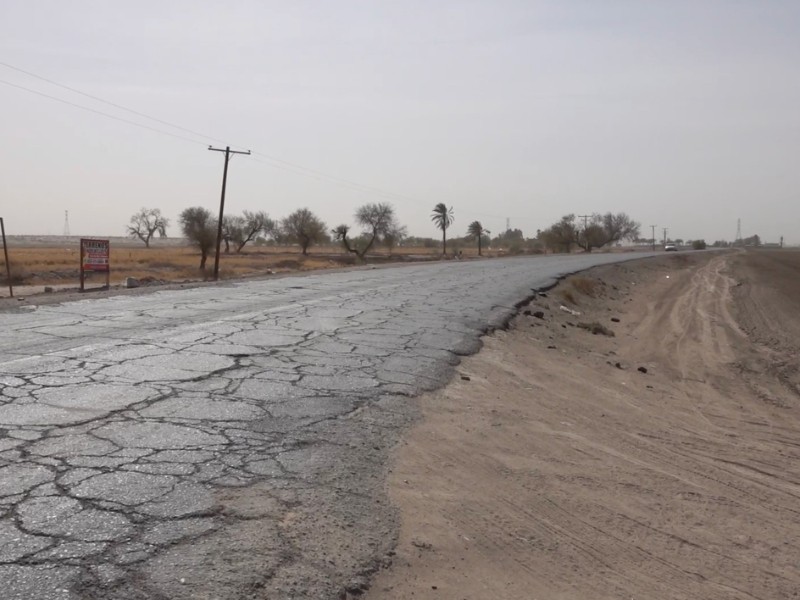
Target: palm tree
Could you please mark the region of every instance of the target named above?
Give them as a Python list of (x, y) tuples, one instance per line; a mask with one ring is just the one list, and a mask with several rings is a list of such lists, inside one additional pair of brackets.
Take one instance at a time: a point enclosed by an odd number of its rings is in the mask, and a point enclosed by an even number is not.
[(431, 217), (432, 221), (435, 223), (436, 227), (442, 230), (443, 238), (443, 255), (446, 255), (446, 230), (454, 221), (453, 211), (452, 207), (448, 208), (444, 203), (438, 203), (435, 207)]
[(480, 257), (482, 254), (482, 237), (491, 233), (483, 227), (479, 221), (473, 221), (468, 227), (468, 235), (472, 236), (476, 238), (478, 243), (478, 253)]

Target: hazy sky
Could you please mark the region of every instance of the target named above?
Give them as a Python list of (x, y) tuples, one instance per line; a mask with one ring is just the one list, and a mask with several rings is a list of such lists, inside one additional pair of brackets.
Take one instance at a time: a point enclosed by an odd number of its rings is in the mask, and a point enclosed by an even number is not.
[[(800, 0), (753, 0), (354, 1), (0, 0), (0, 213), (10, 234), (61, 233), (67, 209), (72, 234), (122, 235), (130, 215), (142, 206), (159, 207), (174, 222), (169, 232), (178, 235), (177, 215), (185, 206), (202, 205), (217, 211), (223, 156), (205, 149), (209, 143), (253, 150), (258, 156), (235, 158), (230, 165), (227, 210), (264, 210), (277, 219), (304, 205), (316, 212), (331, 226), (351, 220), (356, 207), (368, 201), (391, 201), (412, 234), (436, 236), (429, 214), (438, 201), (455, 207), (454, 235), (461, 235), (475, 218), (496, 233), (509, 221), (530, 236), (567, 213), (625, 211), (645, 226), (669, 227), (670, 237), (732, 239), (740, 217), (743, 234), (800, 244)], [(7, 64), (210, 137), (216, 142), (148, 120), (25, 75)], [(184, 137), (189, 141), (132, 126), (13, 87), (10, 83)], [(269, 160), (268, 156), (361, 185), (348, 186)]]

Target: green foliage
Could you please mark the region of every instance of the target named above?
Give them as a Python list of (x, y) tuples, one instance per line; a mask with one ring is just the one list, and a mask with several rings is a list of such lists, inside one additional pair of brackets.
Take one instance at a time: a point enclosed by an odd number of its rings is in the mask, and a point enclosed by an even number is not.
[(183, 210), (179, 217), (182, 232), (187, 239), (200, 250), (201, 256), (200, 269), (204, 269), (208, 255), (215, 245), (217, 233), (217, 221), (208, 210), (202, 207), (191, 207)]
[(501, 233), (491, 240), (492, 245), (498, 247), (509, 248), (515, 242), (523, 242), (525, 238), (523, 232), (519, 229), (509, 229)]
[(694, 240), (692, 243), (692, 248), (695, 250), (702, 250), (706, 249), (706, 242), (703, 240)]
[(443, 255), (446, 254), (446, 231), (454, 221), (453, 208), (451, 207), (448, 208), (444, 203), (438, 203), (434, 208), (431, 217), (431, 219), (434, 223), (442, 232), (442, 241)]
[(578, 231), (575, 222), (575, 214), (565, 215), (559, 222), (552, 225), (547, 229), (541, 232), (540, 237), (546, 246), (555, 252), (570, 252), (577, 239)]
[(480, 221), (475, 220), (468, 227), (468, 235), (476, 239), (478, 248), (478, 255), (481, 256), (482, 254), (482, 248), (483, 242), (487, 237), (490, 232), (484, 228)]
[(603, 215), (595, 214), (581, 224), (577, 222), (574, 214), (567, 215), (540, 234), (540, 239), (548, 246), (556, 250), (567, 252), (571, 251), (572, 246), (576, 245), (588, 251), (627, 239), (637, 239), (639, 235), (640, 224), (632, 219), (625, 213), (609, 213)]
[(327, 233), (325, 223), (315, 215), (307, 208), (302, 208), (297, 210), (282, 220), (280, 230), (285, 240), (291, 243), (296, 243), (301, 246), (303, 255), (307, 255), (309, 247), (315, 244), (324, 243), (330, 239)]
[(355, 216), (357, 223), (363, 227), (362, 239), (349, 239), (350, 226), (343, 224), (336, 227), (332, 232), (335, 240), (341, 241), (345, 249), (364, 261), (365, 257), (376, 241), (396, 230), (400, 227), (396, 220), (393, 207), (387, 203), (370, 203), (359, 208)]

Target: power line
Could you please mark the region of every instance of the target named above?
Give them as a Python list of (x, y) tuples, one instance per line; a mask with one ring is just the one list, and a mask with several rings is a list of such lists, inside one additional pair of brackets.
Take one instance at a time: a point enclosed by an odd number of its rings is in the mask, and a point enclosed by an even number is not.
[[(359, 192), (371, 194), (390, 200), (411, 202), (422, 205), (423, 201), (419, 199), (392, 192), (326, 173), (264, 153), (253, 151), (252, 155), (265, 160), (253, 159), (274, 168), (282, 169), (304, 177), (320, 180)], [(25, 69), (0, 61), (0, 65), (7, 68), (123, 111), (207, 140), (224, 143), (222, 140), (162, 119), (147, 114), (58, 82)], [(151, 131), (193, 143), (206, 145), (203, 142), (134, 121), (79, 104), (0, 79), (0, 83), (67, 105), (101, 116)], [(462, 210), (468, 214), (496, 219), (504, 218), (499, 215)], [(234, 147), (246, 148), (244, 145), (233, 144)]]
[(196, 144), (203, 144), (201, 141), (195, 140), (173, 133), (165, 131), (140, 123), (104, 112), (41, 92), (13, 83), (0, 79), (0, 83), (64, 104), (114, 120), (141, 128), (166, 135)]
[(4, 62), (0, 61), (0, 65), (5, 67), (22, 73), (50, 84), (113, 107), (153, 121), (185, 132), (208, 140), (220, 142), (220, 140), (178, 125), (157, 118), (124, 106), (74, 88)]
[[(0, 61), (0, 65), (61, 88), (138, 116), (208, 140), (223, 143), (225, 141), (164, 120), (82, 91), (70, 86), (65, 85), (22, 68)], [(333, 182), (357, 188), (361, 191), (379, 194), (388, 197), (405, 200), (417, 200), (350, 180), (328, 174), (260, 152), (252, 152), (254, 156), (259, 156), (271, 162), (265, 163), (278, 168), (288, 168), (297, 174), (306, 176), (310, 175)], [(123, 119), (80, 105), (8, 82), (2, 81), (7, 84), (39, 95), (108, 117), (147, 128), (149, 127)], [(170, 135), (176, 135), (153, 128), (149, 129)], [(244, 149), (244, 145), (233, 144)]]
[[(267, 160), (256, 160), (264, 164), (291, 172), (304, 177), (322, 180), (363, 193), (378, 195), (387, 199), (409, 201), (422, 204), (420, 200), (383, 190), (331, 175), (259, 152), (252, 153)], [(4, 80), (0, 80), (2, 84), (104, 117), (158, 133), (193, 143), (205, 145), (203, 142), (114, 115)], [(144, 114), (111, 102), (97, 100), (132, 113), (198, 136), (207, 139), (217, 141), (217, 139)], [(98, 99), (94, 96), (83, 93), (67, 86), (55, 84), (93, 99)], [(46, 78), (39, 78), (49, 82)], [(235, 144), (236, 147), (244, 147)]]
[(224, 211), (227, 177), (229, 162), (231, 154), (251, 155), (249, 150), (245, 152), (241, 151), (232, 151), (228, 145), (225, 149), (214, 148), (210, 145), (207, 150), (211, 151), (224, 152), (225, 156), (224, 168), (218, 221), (218, 227), (216, 241), (216, 248), (214, 268), (214, 281), (218, 280), (219, 274), (220, 249), (221, 245)]

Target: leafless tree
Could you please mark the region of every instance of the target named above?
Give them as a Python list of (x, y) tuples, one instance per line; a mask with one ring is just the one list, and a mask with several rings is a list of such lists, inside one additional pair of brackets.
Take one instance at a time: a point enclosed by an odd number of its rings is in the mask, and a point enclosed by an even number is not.
[(128, 236), (142, 240), (148, 249), (152, 238), (156, 232), (162, 237), (167, 237), (166, 230), (169, 225), (169, 220), (162, 216), (160, 209), (148, 209), (143, 207), (138, 212), (131, 216), (127, 231)]
[(268, 235), (274, 232), (276, 228), (275, 222), (264, 211), (256, 212), (252, 212), (244, 210), (243, 216), (231, 215), (226, 215), (223, 219), (222, 236), (222, 240), (225, 244), (225, 252), (229, 254), (231, 244), (235, 245), (237, 253), (240, 253), (246, 244), (255, 239), (261, 233)]
[(244, 211), (238, 234), (234, 241), (237, 243), (236, 253), (240, 253), (245, 245), (251, 241), (257, 238), (259, 234), (269, 235), (275, 232), (276, 228), (276, 224), (274, 220), (269, 217), (267, 213), (262, 211), (256, 212)]
[(390, 251), (396, 246), (400, 244), (408, 237), (407, 226), (395, 225), (386, 233), (382, 236), (381, 241), (386, 248)]

